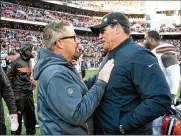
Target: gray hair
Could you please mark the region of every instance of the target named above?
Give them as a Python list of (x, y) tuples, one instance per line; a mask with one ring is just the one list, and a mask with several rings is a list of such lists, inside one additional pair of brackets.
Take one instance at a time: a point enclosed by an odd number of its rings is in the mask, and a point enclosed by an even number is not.
[(51, 50), (52, 47), (57, 39), (62, 38), (66, 32), (65, 26), (69, 26), (73, 25), (65, 21), (61, 20), (62, 21), (55, 22), (51, 22), (45, 26), (44, 30), (43, 31), (43, 41), (46, 47), (47, 48)]

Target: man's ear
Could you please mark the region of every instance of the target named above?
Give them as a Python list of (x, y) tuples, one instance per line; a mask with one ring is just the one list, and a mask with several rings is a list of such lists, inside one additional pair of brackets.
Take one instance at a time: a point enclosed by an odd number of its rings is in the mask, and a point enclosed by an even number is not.
[(116, 29), (116, 34), (121, 34), (119, 33), (123, 31), (123, 29), (120, 24), (117, 24), (115, 25)]
[(56, 46), (61, 49), (65, 48), (64, 47), (63, 42), (60, 40), (56, 40)]
[(116, 34), (119, 34), (120, 32), (119, 28), (116, 28)]

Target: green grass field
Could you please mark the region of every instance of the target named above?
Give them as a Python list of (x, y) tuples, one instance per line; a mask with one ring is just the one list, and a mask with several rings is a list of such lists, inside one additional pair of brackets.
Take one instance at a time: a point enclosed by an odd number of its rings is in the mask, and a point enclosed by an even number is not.
[[(9, 122), (6, 115), (7, 115), (8, 111), (5, 103), (4, 102), (5, 113), (5, 117), (7, 129), (7, 135), (11, 135), (11, 132), (9, 126)], [(91, 77), (92, 75), (96, 74), (97, 71), (95, 70), (90, 70), (86, 72), (86, 74), (85, 78)], [(37, 92), (35, 88), (34, 95), (35, 106), (36, 108), (37, 98)], [(22, 130), (22, 135), (26, 135), (24, 124), (23, 123)], [(36, 128), (36, 135), (40, 135), (40, 129), (38, 128)], [(181, 91), (181, 87), (180, 85), (180, 89)]]
[[(9, 121), (7, 117), (8, 111), (6, 104), (3, 102), (4, 104), (5, 118), (7, 129), (7, 135), (11, 135), (11, 132), (9, 126)], [(90, 70), (86, 72), (86, 74), (85, 78), (91, 77), (92, 75), (96, 74), (97, 71), (95, 70), (91, 70), (90, 72)], [(37, 91), (35, 88), (34, 95), (35, 106), (36, 108), (37, 98)], [(26, 131), (23, 123), (22, 128), (22, 135), (26, 135)], [(38, 128), (36, 128), (36, 135), (40, 135), (40, 129)]]

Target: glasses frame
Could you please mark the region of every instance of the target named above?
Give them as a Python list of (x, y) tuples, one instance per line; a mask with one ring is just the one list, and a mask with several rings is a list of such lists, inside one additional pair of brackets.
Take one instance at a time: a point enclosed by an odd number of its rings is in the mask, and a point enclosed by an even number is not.
[[(74, 35), (75, 36), (70, 36), (59, 38), (59, 40), (63, 40), (71, 38), (75, 39), (73, 40), (76, 41), (76, 36)], [(56, 40), (55, 43), (53, 44), (56, 44)]]
[(76, 40), (76, 36), (69, 36), (60, 38), (58, 39), (62, 40), (72, 38), (75, 40)]

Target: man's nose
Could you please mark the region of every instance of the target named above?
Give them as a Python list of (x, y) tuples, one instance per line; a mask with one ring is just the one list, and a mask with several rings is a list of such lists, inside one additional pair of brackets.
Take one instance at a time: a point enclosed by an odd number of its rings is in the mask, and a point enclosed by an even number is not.
[(78, 50), (84, 50), (84, 47), (83, 46), (79, 41), (78, 46)]

